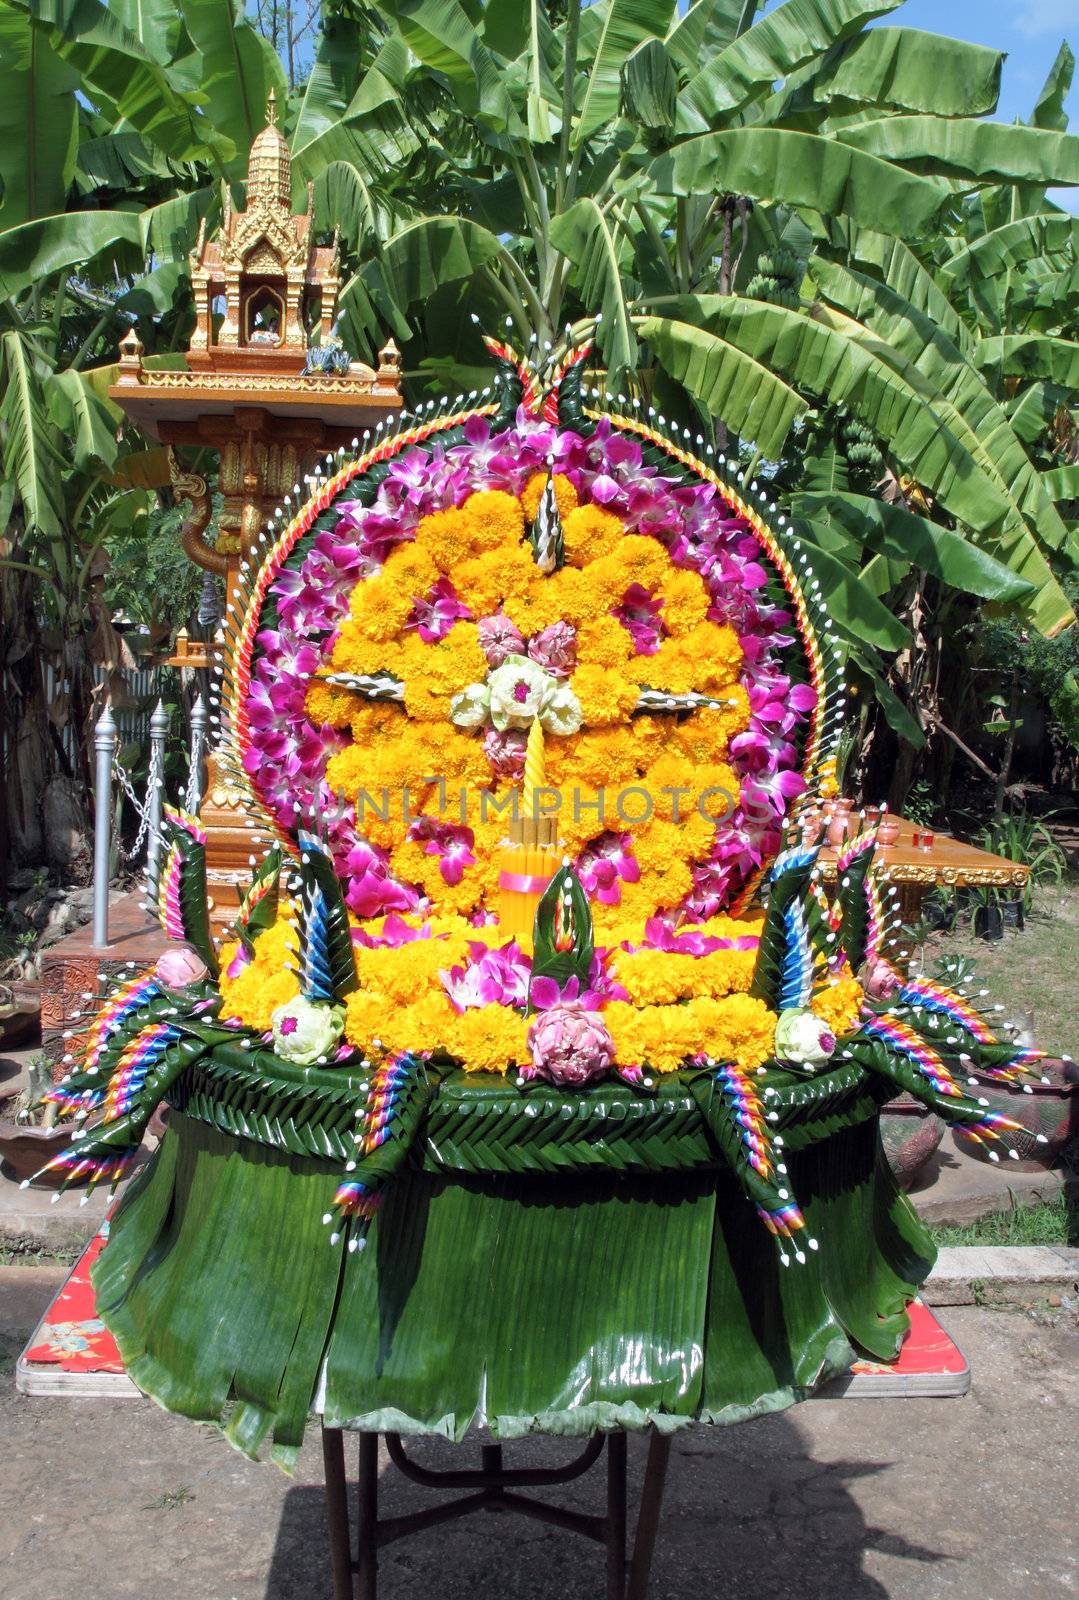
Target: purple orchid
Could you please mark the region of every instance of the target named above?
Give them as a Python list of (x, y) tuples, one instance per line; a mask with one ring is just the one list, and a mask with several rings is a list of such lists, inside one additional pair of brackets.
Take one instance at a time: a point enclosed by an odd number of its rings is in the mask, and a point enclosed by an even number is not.
[(414, 601), (412, 612), (406, 625), (417, 628), (421, 638), (427, 643), (437, 642), (447, 636), (459, 619), (471, 619), (472, 614), (468, 606), (461, 602), (449, 577), (441, 576), (436, 580), (425, 596)]
[(621, 883), (633, 884), (640, 880), (640, 868), (632, 850), (632, 834), (607, 831), (589, 844), (580, 854), (576, 863), (576, 870), (586, 893), (606, 905), (618, 905), (621, 900)]
[(658, 649), (664, 632), (661, 615), (663, 602), (642, 585), (634, 582), (627, 589), (619, 606), (612, 609), (612, 613), (633, 638), (636, 654), (653, 655)]
[(526, 1005), (532, 960), (522, 952), (515, 939), (499, 949), (492, 950), (480, 941), (469, 943), (470, 959), (467, 964), (440, 971), (439, 976), (451, 1003), (458, 1012), (471, 1008), (494, 1004), (522, 1009)]

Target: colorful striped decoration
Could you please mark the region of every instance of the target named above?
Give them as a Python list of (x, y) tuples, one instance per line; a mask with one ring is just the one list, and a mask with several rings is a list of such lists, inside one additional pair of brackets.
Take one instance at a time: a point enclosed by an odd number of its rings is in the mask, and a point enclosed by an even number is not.
[(128, 1173), (138, 1155), (138, 1146), (117, 1151), (110, 1151), (100, 1156), (82, 1156), (77, 1145), (73, 1145), (49, 1162), (36, 1177), (48, 1172), (59, 1172), (65, 1175), (65, 1185), (85, 1178), (89, 1188), (105, 1180), (114, 1186)]
[(730, 1105), (741, 1131), (741, 1139), (749, 1165), (764, 1180), (770, 1180), (773, 1174), (772, 1149), (762, 1102), (752, 1078), (733, 1063), (720, 1066), (715, 1076), (715, 1084)]
[[(128, 980), (119, 986), (104, 1000), (91, 1027), (80, 1072), (86, 1074), (94, 1073), (110, 1040), (125, 1020), (133, 1013), (141, 1009), (163, 992), (153, 973), (144, 973)], [(103, 1084), (100, 1089), (94, 1087), (72, 1095), (62, 1084), (49, 1092), (47, 1098), (60, 1106), (62, 1116), (80, 1109), (92, 1110), (104, 1100), (107, 1086)]]
[(124, 1047), (115, 1071), (110, 1079), (105, 1097), (104, 1122), (112, 1122), (129, 1111), (144, 1083), (148, 1072), (174, 1040), (181, 1036), (181, 1030), (171, 1023), (157, 1022), (146, 1027)]
[(794, 900), (783, 912), (786, 945), (781, 976), (778, 1003), (781, 1010), (805, 1006), (811, 998), (815, 965), (813, 952), (811, 948), (805, 912), (800, 901)]
[(174, 839), (169, 845), (159, 873), (157, 900), (158, 919), (163, 932), (172, 940), (184, 941), (186, 935), (185, 926), (180, 896), (185, 859), (182, 846)]
[[(946, 1016), (981, 1044), (993, 1044), (999, 1042), (977, 1011), (953, 990), (927, 977), (906, 978), (896, 999), (897, 1003)], [(1033, 1052), (1034, 1058), (1041, 1059), (1041, 1052)]]
[(799, 1207), (792, 1202), (772, 1211), (758, 1204), (756, 1208), (758, 1216), (770, 1233), (776, 1237), (792, 1240), (795, 1232), (805, 1228), (805, 1218)]
[(888, 1016), (863, 1019), (861, 1032), (868, 1037), (879, 1040), (911, 1063), (938, 1093), (951, 1097), (963, 1098), (962, 1092), (940, 1055), (907, 1024)]

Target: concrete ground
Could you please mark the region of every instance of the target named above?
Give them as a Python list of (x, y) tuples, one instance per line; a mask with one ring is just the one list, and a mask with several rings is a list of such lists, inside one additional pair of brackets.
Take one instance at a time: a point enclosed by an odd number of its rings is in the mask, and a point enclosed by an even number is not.
[[(1079, 1591), (1079, 1550), (1075, 1506), (1079, 1339), (1074, 1312), (1036, 1319), (1020, 1313), (954, 1306), (944, 1319), (973, 1366), (973, 1392), (958, 1400), (823, 1400), (735, 1429), (696, 1430), (675, 1441), (665, 1517), (653, 1569), (652, 1600), (704, 1600), (727, 1595), (782, 1600), (1051, 1600)], [(0, 1268), (0, 1335), (10, 1353), (0, 1383), (4, 1516), (0, 1524), (0, 1593), (16, 1600), (330, 1600), (317, 1432), (309, 1436), (295, 1480), (239, 1456), (211, 1430), (165, 1415), (147, 1401), (35, 1399), (15, 1395), (11, 1377), (15, 1351), (63, 1278), (55, 1267)], [(594, 1600), (605, 1591), (600, 1548), (532, 1520), (479, 1517), (424, 1534), (383, 1552), (381, 1600), (430, 1595), (442, 1600)], [(386, 1466), (382, 1510), (397, 1512), (426, 1504), (427, 1492), (403, 1482)], [(602, 1511), (602, 1485), (594, 1476), (559, 1491), (569, 1504)], [(570, 1452), (539, 1440), (507, 1448), (508, 1461), (553, 1461)], [(645, 1445), (630, 1440), (631, 1492), (639, 1488)], [(423, 1460), (448, 1462), (449, 1447), (422, 1446)]]

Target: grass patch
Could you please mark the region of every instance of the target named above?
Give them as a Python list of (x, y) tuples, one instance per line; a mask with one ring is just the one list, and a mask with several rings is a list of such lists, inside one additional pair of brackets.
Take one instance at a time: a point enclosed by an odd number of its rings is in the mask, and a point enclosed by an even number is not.
[(19, 1239), (0, 1246), (0, 1266), (74, 1266), (86, 1248), (88, 1242), (66, 1246), (48, 1246), (36, 1241), (24, 1243)]
[(1079, 1055), (1079, 988), (1073, 978), (1079, 967), (1079, 878), (1069, 877), (1060, 885), (1039, 885), (1023, 931), (1006, 929), (1002, 940), (991, 942), (976, 937), (970, 927), (932, 935), (925, 945), (925, 967), (933, 971), (938, 957), (947, 960), (963, 957), (973, 961), (990, 994), (989, 1003), (1001, 1003), (1005, 1020), (1033, 1009), (1035, 1038), (1038, 1046), (1054, 1057), (1063, 1054)]
[(970, 1224), (958, 1226), (929, 1226), (936, 1246), (1014, 1246), (1067, 1245), (1076, 1241), (1077, 1222), (1074, 1205), (1062, 1194), (1058, 1199), (1036, 1205), (1020, 1206), (1013, 1201), (1007, 1209), (989, 1213)]

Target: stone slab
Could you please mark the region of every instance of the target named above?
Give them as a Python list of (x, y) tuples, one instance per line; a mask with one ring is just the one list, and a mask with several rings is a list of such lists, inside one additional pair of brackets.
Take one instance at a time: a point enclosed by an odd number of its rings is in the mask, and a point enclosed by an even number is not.
[(968, 1246), (940, 1248), (935, 1266), (925, 1286), (925, 1299), (933, 1306), (964, 1305), (1026, 1305), (1070, 1299), (1079, 1294), (1079, 1249), (1062, 1246)]
[(1024, 1206), (1041, 1204), (1058, 1199), (1067, 1175), (1061, 1168), (1031, 1172), (1019, 1170), (1012, 1162), (988, 1163), (968, 1155), (947, 1139), (927, 1165), (909, 1198), (924, 1222), (941, 1226), (964, 1226), (992, 1212), (1008, 1210), (1014, 1205)]

